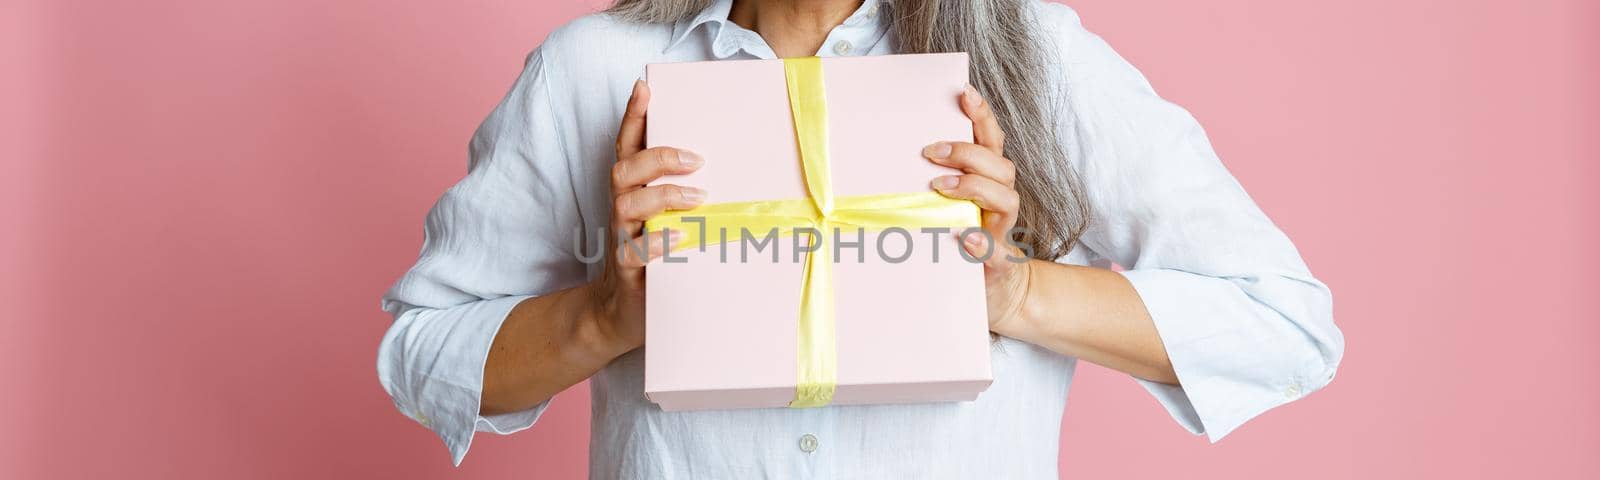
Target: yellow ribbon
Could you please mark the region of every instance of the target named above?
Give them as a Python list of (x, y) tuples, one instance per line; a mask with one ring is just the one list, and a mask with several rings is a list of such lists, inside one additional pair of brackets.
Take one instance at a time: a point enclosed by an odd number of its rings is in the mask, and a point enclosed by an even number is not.
[(819, 407), (831, 403), (837, 381), (834, 294), (832, 249), (823, 242), (843, 227), (877, 230), (895, 227), (913, 229), (945, 227), (953, 229), (980, 226), (980, 210), (973, 202), (948, 198), (932, 191), (926, 192), (836, 197), (832, 194), (828, 141), (827, 109), (820, 57), (784, 58), (785, 77), (809, 199), (715, 203), (689, 210), (664, 213), (646, 222), (646, 230), (674, 229), (682, 234), (673, 251), (729, 241), (723, 233), (715, 240), (704, 238), (703, 231), (732, 232), (742, 237), (776, 231), (781, 239), (809, 229), (798, 328), (798, 360), (796, 393), (789, 408)]

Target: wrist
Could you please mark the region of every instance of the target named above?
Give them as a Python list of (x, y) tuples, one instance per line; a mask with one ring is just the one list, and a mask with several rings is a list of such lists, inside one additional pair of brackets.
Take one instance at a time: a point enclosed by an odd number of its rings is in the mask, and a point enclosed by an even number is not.
[(1004, 336), (1021, 339), (1027, 337), (1026, 332), (1033, 316), (1031, 303), (1034, 297), (1031, 293), (1033, 289), (1036, 259), (1032, 259), (1013, 266), (1004, 282), (1003, 288), (1010, 291), (1004, 297), (1011, 299), (1002, 312), (991, 325), (991, 331)]
[(620, 328), (618, 311), (614, 306), (617, 302), (611, 300), (597, 284), (591, 283), (578, 288), (575, 296), (581, 301), (573, 330), (573, 335), (581, 353), (586, 359), (602, 363), (606, 363), (619, 356), (640, 346), (642, 342), (625, 333), (626, 329)]

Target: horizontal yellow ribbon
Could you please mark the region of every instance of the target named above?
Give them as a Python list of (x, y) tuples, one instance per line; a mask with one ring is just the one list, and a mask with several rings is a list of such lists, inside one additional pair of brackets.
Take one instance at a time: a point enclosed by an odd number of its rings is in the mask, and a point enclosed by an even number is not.
[[(947, 198), (935, 192), (899, 193), (835, 198), (832, 191), (828, 142), (827, 110), (820, 57), (784, 58), (785, 77), (808, 194), (808, 199), (715, 203), (689, 210), (668, 212), (648, 220), (646, 230), (676, 229), (682, 235), (672, 250), (680, 250), (727, 242), (729, 233), (739, 240), (749, 235), (762, 237), (775, 230), (781, 238), (812, 228), (808, 241), (799, 320), (796, 394), (789, 408), (821, 407), (831, 403), (837, 381), (833, 267), (832, 249), (824, 243), (841, 228), (859, 228), (865, 230), (975, 227), (980, 225), (980, 209), (970, 201)], [(719, 232), (715, 241), (702, 233)]]

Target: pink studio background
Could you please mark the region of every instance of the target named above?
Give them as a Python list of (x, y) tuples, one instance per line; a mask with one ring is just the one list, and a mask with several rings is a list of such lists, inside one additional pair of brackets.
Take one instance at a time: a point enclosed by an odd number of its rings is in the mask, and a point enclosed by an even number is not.
[[(552, 28), (595, 7), (594, 2), (246, 1), (155, 0), (140, 2), (57, 0), (0, 4), (0, 148), (5, 158), (0, 176), (0, 301), (0, 478), (575, 478), (585, 472), (587, 388), (564, 392), (538, 427), (513, 437), (481, 436), (463, 468), (453, 469), (439, 440), (393, 410), (374, 377), (375, 349), (387, 322), (377, 297), (416, 256), (425, 208), (464, 172), (466, 138), (516, 76), (524, 56)], [(1337, 294), (1337, 315), (1350, 343), (1340, 376), (1327, 390), (1256, 420), (1215, 447), (1184, 433), (1131, 381), (1098, 368), (1083, 368), (1064, 424), (1061, 466), (1068, 477), (1531, 478), (1591, 478), (1600, 473), (1600, 273), (1600, 193), (1600, 2), (1584, 0), (1490, 1), (1076, 0), (1085, 21), (1146, 72), (1165, 95), (1188, 107), (1204, 122), (1227, 163)]]

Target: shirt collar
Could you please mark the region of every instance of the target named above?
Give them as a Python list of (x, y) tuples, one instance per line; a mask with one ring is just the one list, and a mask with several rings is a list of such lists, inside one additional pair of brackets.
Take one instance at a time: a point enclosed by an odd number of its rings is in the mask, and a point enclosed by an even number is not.
[(669, 51), (680, 44), (694, 31), (703, 25), (710, 24), (720, 32), (722, 26), (728, 22), (728, 16), (731, 9), (732, 0), (716, 0), (692, 18), (680, 20), (675, 22), (671, 38), (665, 50)]
[[(721, 41), (722, 36), (730, 27), (739, 28), (728, 19), (733, 0), (715, 0), (707, 7), (693, 17), (675, 22), (670, 40), (663, 52), (670, 51), (683, 43), (685, 39), (703, 26), (711, 29), (711, 43), (714, 52), (719, 59), (732, 55), (739, 48), (723, 48), (730, 43)], [(888, 23), (885, 19), (892, 2), (884, 0), (864, 0), (861, 6), (841, 24), (839, 28), (863, 26), (869, 24), (877, 28), (879, 38), (886, 31)]]

